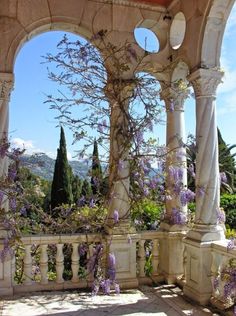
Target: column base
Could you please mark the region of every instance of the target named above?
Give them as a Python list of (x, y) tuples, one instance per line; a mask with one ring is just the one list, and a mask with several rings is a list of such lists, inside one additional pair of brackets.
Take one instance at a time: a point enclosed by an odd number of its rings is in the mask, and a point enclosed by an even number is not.
[(219, 240), (224, 240), (225, 238), (224, 230), (222, 226), (220, 225), (212, 225), (198, 224), (194, 224), (193, 228), (188, 232), (187, 237), (190, 239), (202, 242), (214, 241)]
[(202, 306), (208, 305), (211, 294), (211, 292), (209, 293), (201, 293), (197, 291), (191, 287), (187, 286), (189, 285), (184, 285), (183, 292), (185, 296), (191, 299), (196, 302), (200, 305), (204, 305)]
[(140, 237), (138, 234), (127, 234), (127, 233), (123, 235), (119, 235), (115, 234), (111, 236), (107, 237), (108, 252), (114, 253), (116, 260), (116, 279), (119, 284), (121, 288), (134, 288), (138, 287), (138, 281), (136, 273), (136, 267), (137, 263), (136, 258), (136, 244)]
[[(164, 276), (165, 281), (169, 284), (173, 284), (184, 275), (184, 247), (183, 240), (186, 236), (186, 231), (181, 227), (177, 227), (183, 225), (174, 225), (174, 227), (165, 223), (164, 224), (161, 228), (162, 231), (164, 226), (165, 230), (163, 232), (163, 238), (159, 240), (160, 246), (159, 265), (161, 274)], [(180, 228), (180, 230), (173, 230)]]
[(212, 262), (211, 245), (210, 241), (205, 242), (193, 240), (188, 237), (184, 241), (186, 257), (186, 272), (185, 279), (186, 277), (186, 282), (183, 289), (184, 294), (189, 297), (193, 300), (197, 302), (198, 304), (205, 305), (209, 302), (212, 295), (211, 269)]
[(161, 222), (160, 226), (160, 230), (162, 231), (173, 232), (186, 232), (190, 229), (185, 225), (176, 225), (178, 224), (172, 225), (170, 224), (165, 222)]

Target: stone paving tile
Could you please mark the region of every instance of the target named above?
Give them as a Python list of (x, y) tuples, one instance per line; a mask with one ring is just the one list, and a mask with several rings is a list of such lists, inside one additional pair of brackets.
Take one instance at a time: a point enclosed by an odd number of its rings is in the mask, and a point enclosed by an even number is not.
[[(32, 293), (31, 295), (15, 296), (14, 299), (6, 299), (0, 302), (0, 316), (44, 316), (48, 315), (53, 316), (121, 316), (129, 315), (136, 316), (146, 315), (159, 316), (180, 316), (178, 315), (188, 316), (192, 315), (197, 316), (218, 316), (210, 312), (207, 308), (203, 308), (192, 304), (183, 298), (181, 290), (173, 286), (163, 285), (154, 288), (143, 285), (140, 290), (128, 290), (123, 292), (119, 295), (113, 294), (109, 296), (105, 295), (99, 295), (93, 298), (90, 293), (73, 291), (48, 292)], [(1, 305), (3, 310), (1, 315)]]

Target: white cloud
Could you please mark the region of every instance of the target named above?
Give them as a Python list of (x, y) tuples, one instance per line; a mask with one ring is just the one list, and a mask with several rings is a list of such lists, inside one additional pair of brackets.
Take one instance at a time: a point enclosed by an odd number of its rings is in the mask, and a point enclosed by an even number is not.
[(10, 141), (13, 148), (25, 149), (25, 153), (29, 155), (31, 155), (37, 153), (44, 153), (50, 157), (54, 159), (56, 158), (56, 153), (54, 152), (47, 152), (43, 149), (35, 147), (34, 142), (35, 141), (29, 140), (25, 140), (21, 138), (14, 138)]
[(49, 157), (53, 159), (57, 159), (56, 158), (57, 153), (56, 152), (46, 151), (48, 152), (42, 151), (40, 152), (43, 152)]
[(33, 141), (31, 140), (24, 140), (20, 138), (13, 138), (11, 141), (12, 147), (22, 149), (20, 150), (25, 149), (27, 151), (29, 150), (30, 151), (34, 148)]
[[(25, 153), (29, 155), (31, 155), (37, 153), (44, 153), (48, 156), (53, 159), (56, 159), (57, 154), (56, 150), (55, 152), (51, 151), (46, 151), (43, 149), (42, 149), (35, 147), (34, 142), (35, 141), (29, 140), (25, 140), (21, 138), (15, 138), (11, 139), (11, 144), (13, 148), (25, 149)], [(73, 160), (73, 156), (72, 156), (71, 152), (67, 152), (67, 159), (69, 160)]]

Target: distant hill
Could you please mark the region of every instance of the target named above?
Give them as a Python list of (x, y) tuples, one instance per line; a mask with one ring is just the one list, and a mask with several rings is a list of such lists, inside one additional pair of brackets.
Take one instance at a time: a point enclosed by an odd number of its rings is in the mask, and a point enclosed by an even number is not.
[[(41, 153), (37, 154), (31, 155), (24, 155), (21, 157), (22, 165), (28, 168), (32, 173), (41, 177), (47, 180), (52, 180), (54, 171), (55, 159), (50, 158), (50, 157), (45, 154)], [(88, 172), (90, 167), (85, 161), (68, 161), (71, 166), (74, 174), (80, 176), (80, 178), (85, 178), (88, 176)]]

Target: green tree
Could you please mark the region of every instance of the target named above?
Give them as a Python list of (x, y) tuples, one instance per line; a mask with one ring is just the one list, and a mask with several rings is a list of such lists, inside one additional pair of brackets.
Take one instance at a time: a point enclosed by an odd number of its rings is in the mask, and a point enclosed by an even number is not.
[(54, 172), (51, 191), (51, 208), (53, 209), (58, 206), (64, 204), (71, 204), (73, 201), (72, 191), (71, 178), (71, 170), (67, 158), (66, 141), (63, 127), (61, 127), (60, 142), (59, 149), (57, 149), (57, 156), (55, 164)]
[[(226, 192), (231, 193), (235, 192), (236, 173), (235, 160), (236, 153), (232, 154), (231, 151), (232, 149), (236, 148), (235, 144), (230, 146), (226, 144), (222, 137), (222, 136), (220, 131), (218, 127), (218, 137), (219, 159), (219, 167), (220, 173), (225, 175), (227, 179), (222, 179), (221, 191), (222, 193)], [(196, 141), (192, 135), (190, 135), (190, 142), (187, 148), (187, 162), (189, 171), (188, 176), (188, 186), (191, 190), (195, 191), (195, 180), (193, 176), (195, 169), (196, 158), (197, 150)]]
[(77, 203), (77, 202), (81, 196), (82, 182), (82, 180), (78, 177), (80, 176), (76, 175), (74, 177), (73, 175), (72, 182), (72, 186), (73, 202), (76, 203)]
[(99, 195), (100, 193), (103, 175), (102, 172), (102, 168), (100, 163), (98, 149), (98, 145), (96, 139), (94, 141), (93, 155), (92, 158), (91, 178), (91, 187), (93, 195)]
[(235, 182), (236, 172), (235, 161), (234, 156), (235, 158), (236, 153), (232, 154), (231, 151), (232, 149), (236, 148), (235, 144), (230, 146), (225, 143), (220, 132), (219, 127), (218, 130), (218, 135), (219, 155), (219, 166), (220, 172), (225, 174), (227, 179), (227, 181), (223, 181), (221, 189), (222, 192), (227, 192), (231, 193), (235, 192)]
[(88, 202), (89, 197), (90, 198), (92, 194), (91, 186), (88, 180), (86, 179), (84, 179), (81, 190), (81, 196), (85, 197), (85, 198)]

